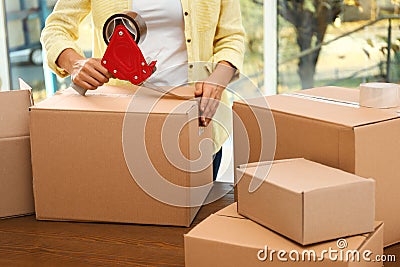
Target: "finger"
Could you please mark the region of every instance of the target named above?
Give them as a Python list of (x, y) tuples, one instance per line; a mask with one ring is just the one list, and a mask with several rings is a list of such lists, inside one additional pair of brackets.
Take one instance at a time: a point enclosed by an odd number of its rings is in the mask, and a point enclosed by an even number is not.
[(220, 98), (218, 89), (220, 88), (216, 85), (209, 85), (209, 89), (210, 95), (208, 99), (207, 105), (205, 107), (203, 111), (206, 116), (208, 116), (210, 113), (210, 108), (211, 110), (214, 105), (215, 107), (215, 103), (219, 101), (215, 101), (215, 99), (219, 99)]
[(213, 92), (213, 88), (208, 84), (207, 83), (203, 83), (203, 92), (200, 105), (200, 109), (203, 113), (205, 111), (209, 101)]
[(196, 82), (195, 85), (195, 96), (201, 96), (203, 93), (203, 86), (204, 82)]
[(212, 120), (217, 110), (220, 103), (221, 95), (222, 95), (223, 87), (219, 86), (217, 86), (217, 87), (214, 91), (213, 98), (209, 100), (209, 103), (206, 110), (205, 109), (204, 115), (206, 119), (206, 121), (208, 120)]
[(98, 59), (91, 58), (86, 64), (85, 64), (82, 70), (82, 71), (86, 73), (90, 76), (97, 80), (101, 85), (108, 82), (109, 80), (108, 76), (107, 78), (108, 71), (106, 68), (101, 65), (101, 61)]
[(95, 90), (98, 88), (86, 82), (82, 82), (82, 86), (81, 87), (88, 90)]
[(101, 85), (108, 82), (109, 80), (108, 76), (107, 78), (107, 74), (108, 70), (105, 74), (101, 72), (97, 69), (96, 70), (96, 66), (92, 66), (94, 67), (91, 69), (87, 69), (86, 73), (91, 77), (98, 81)]
[(102, 65), (102, 59), (98, 58), (90, 58), (89, 61), (89, 65), (91, 65), (96, 71), (100, 72), (102, 76), (106, 77), (108, 79), (107, 81), (107, 83), (109, 79), (114, 78), (113, 74), (110, 72), (108, 70), (105, 66)]
[(106, 77), (109, 79), (114, 78), (114, 75), (108, 71), (107, 72)]
[(91, 72), (91, 77), (98, 81), (100, 85), (99, 86), (103, 85), (103, 84), (108, 82), (109, 80), (109, 78), (102, 73), (101, 73), (96, 70), (92, 73)]
[(218, 86), (214, 84), (212, 85), (210, 85), (211, 94), (206, 107), (203, 113), (203, 122), (207, 122), (204, 124), (208, 126), (210, 119), (211, 121), (216, 111), (217, 105), (218, 107), (221, 92), (219, 92), (219, 86)]
[(217, 89), (215, 90), (214, 101), (212, 103), (211, 110), (215, 110), (214, 111), (212, 115), (213, 117), (219, 105), (221, 99), (222, 93), (224, 89), (222, 86), (217, 86)]
[(80, 81), (84, 83), (86, 83), (96, 88), (102, 85), (102, 83), (97, 80), (90, 75), (91, 74), (81, 72), (74, 80), (74, 82), (77, 81), (79, 82)]
[(93, 60), (93, 64), (94, 68), (106, 77), (108, 76), (106, 75), (111, 75), (111, 74), (108, 70), (108, 69), (104, 67), (101, 63), (101, 59), (97, 58), (94, 58)]
[(205, 112), (204, 113), (205, 121), (210, 120), (212, 119), (215, 114), (216, 111), (219, 104), (219, 100), (217, 99), (210, 99), (209, 103)]
[(73, 80), (74, 84), (75, 84), (84, 89), (89, 90), (94, 90), (98, 88), (96, 87), (95, 87), (85, 81), (81, 80)]

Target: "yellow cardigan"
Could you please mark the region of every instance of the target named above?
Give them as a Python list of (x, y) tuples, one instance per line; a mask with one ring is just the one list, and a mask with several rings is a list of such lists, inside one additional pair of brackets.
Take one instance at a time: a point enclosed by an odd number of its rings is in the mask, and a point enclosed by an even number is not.
[[(239, 0), (181, 0), (184, 16), (185, 34), (188, 56), (188, 67), (189, 81), (195, 81), (204, 80), (213, 70), (216, 63), (223, 60), (228, 61), (240, 71), (242, 67), (244, 55), (244, 30), (242, 24)], [(41, 36), (41, 41), (47, 54), (47, 62), (50, 68), (61, 77), (66, 77), (67, 73), (56, 65), (56, 61), (61, 52), (67, 48), (71, 48), (83, 55), (81, 48), (76, 43), (79, 33), (79, 24), (91, 11), (93, 27), (93, 57), (101, 58), (106, 50), (106, 45), (102, 37), (102, 29), (105, 22), (111, 15), (131, 9), (133, 0), (59, 0), (47, 20)], [(213, 123), (213, 137), (215, 144), (214, 151), (217, 152), (228, 137), (229, 132), (217, 123)], [(230, 119), (226, 109), (219, 108), (215, 117), (224, 122)], [(223, 93), (222, 102), (228, 104), (227, 92)], [(120, 84), (123, 82), (113, 79), (110, 84)]]

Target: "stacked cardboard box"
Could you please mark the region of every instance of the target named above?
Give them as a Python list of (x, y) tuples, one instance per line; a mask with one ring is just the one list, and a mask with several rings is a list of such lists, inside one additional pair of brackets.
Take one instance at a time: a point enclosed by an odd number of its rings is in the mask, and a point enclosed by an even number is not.
[(376, 180), (376, 218), (385, 222), (385, 231), (384, 242), (386, 246), (400, 241), (400, 201), (398, 190), (400, 183), (398, 178), (399, 166), (396, 161), (400, 156), (400, 144), (398, 136), (400, 129), (400, 119), (396, 108), (388, 109), (363, 108), (358, 105), (359, 90), (336, 87), (324, 87), (311, 89), (292, 94), (278, 95), (244, 101), (235, 102), (233, 107), (234, 113), (234, 132), (235, 166), (252, 162), (267, 161), (275, 159), (304, 158), (367, 178), (372, 177)]
[(358, 235), (337, 241), (325, 242), (307, 246), (302, 246), (238, 214), (236, 204), (233, 204), (210, 216), (185, 235), (185, 267), (217, 266), (221, 267), (244, 266), (248, 267), (265, 266), (277, 267), (284, 266), (308, 267), (313, 266), (349, 266), (378, 267), (383, 265), (377, 260), (383, 253), (383, 224), (379, 222), (374, 223), (374, 231), (368, 234)]
[(19, 90), (17, 91), (0, 92), (0, 217), (6, 217), (23, 215), (33, 213), (34, 211), (32, 187), (32, 178), (30, 148), (29, 125), (29, 108), (32, 104), (31, 92), (28, 90)]
[(198, 104), (196, 100), (180, 100), (165, 96), (160, 100), (160, 94), (145, 88), (129, 87), (104, 87), (92, 92), (88, 92), (86, 97), (79, 96), (72, 88), (63, 91), (31, 108), (32, 161), (34, 178), (34, 189), (37, 220), (48, 220), (98, 221), (189, 226), (200, 208), (212, 185), (212, 143), (205, 141), (211, 137), (211, 127), (198, 129)]
[(237, 185), (238, 195), (238, 202), (212, 215), (197, 226), (185, 236), (185, 261), (187, 267), (200, 266), (270, 266), (351, 266), (383, 266), (380, 262), (376, 261), (383, 252), (383, 223), (374, 221), (374, 193), (375, 183), (373, 179), (365, 179), (346, 172), (303, 159), (290, 159), (270, 162), (251, 163), (240, 166), (236, 169), (239, 180)]
[(364, 233), (372, 232), (374, 228), (375, 212), (375, 181), (371, 179), (365, 179), (352, 174), (303, 159), (292, 159), (270, 162), (255, 163), (243, 165), (237, 168), (237, 176), (239, 180), (237, 185), (238, 193), (238, 213), (303, 245), (307, 245)]

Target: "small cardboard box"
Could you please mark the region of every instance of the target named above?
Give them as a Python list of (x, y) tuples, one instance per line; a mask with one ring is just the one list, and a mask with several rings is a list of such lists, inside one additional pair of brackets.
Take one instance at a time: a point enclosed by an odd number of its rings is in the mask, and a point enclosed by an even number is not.
[(343, 237), (366, 233), (374, 231), (375, 205), (375, 181), (371, 179), (365, 179), (352, 174), (303, 159), (293, 159), (270, 162), (252, 163), (240, 166), (236, 169), (238, 173), (237, 177), (241, 177), (237, 185), (238, 193), (238, 213), (291, 239), (303, 245), (321, 242)]
[(211, 127), (198, 128), (198, 102), (194, 100), (180, 100), (169, 97), (160, 98), (160, 94), (147, 88), (127, 87), (104, 87), (92, 92), (88, 92), (85, 98), (69, 88), (31, 108), (31, 124), (32, 156), (36, 215), (39, 220), (60, 220), (113, 222), (189, 226), (200, 208), (212, 185), (212, 143), (207, 141), (211, 136)]
[(31, 92), (28, 90), (20, 90), (16, 91), (10, 91), (0, 92), (0, 217), (9, 217), (34, 213), (32, 185), (32, 176), (30, 150), (29, 125), (29, 108), (32, 104)]
[[(358, 102), (359, 90), (337, 87), (324, 87), (305, 90), (292, 94), (285, 94), (234, 102), (233, 106), (234, 114), (234, 158), (235, 166), (252, 162), (269, 161), (276, 159), (303, 158), (352, 173), (362, 177), (376, 179), (376, 219), (385, 222), (385, 230), (384, 243), (386, 247), (400, 241), (400, 200), (399, 193), (400, 181), (399, 177), (400, 167), (397, 161), (400, 157), (400, 118), (397, 112), (399, 108), (389, 109), (379, 109), (359, 107)], [(267, 100), (268, 106), (264, 105)]]
[[(263, 266), (278, 267), (283, 266), (310, 267), (322, 266), (326, 267), (345, 266), (381, 267), (383, 263), (373, 260), (383, 254), (383, 222), (375, 222), (374, 232), (368, 234), (353, 236), (348, 238), (306, 246), (302, 246), (238, 214), (236, 210), (236, 204), (233, 204), (210, 216), (194, 228), (184, 237), (185, 255), (185, 267), (192, 267), (215, 266), (222, 267), (242, 266), (251, 267)], [(372, 261), (367, 262), (368, 258)]]

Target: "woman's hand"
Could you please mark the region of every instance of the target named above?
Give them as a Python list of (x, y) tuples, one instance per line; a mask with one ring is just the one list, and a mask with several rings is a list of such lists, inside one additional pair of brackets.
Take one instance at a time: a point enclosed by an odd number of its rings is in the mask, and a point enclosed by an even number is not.
[(65, 49), (60, 55), (57, 61), (58, 66), (66, 70), (71, 76), (71, 80), (77, 85), (83, 88), (88, 90), (92, 90), (96, 89), (104, 84), (108, 82), (112, 75), (105, 67), (101, 65), (101, 59), (95, 58), (85, 58), (80, 55), (72, 49)]
[(105, 67), (101, 65), (101, 59), (95, 58), (91, 58), (74, 61), (71, 74), (71, 80), (77, 85), (85, 89), (92, 90), (96, 89), (109, 81), (112, 76)]
[(207, 80), (200, 82), (195, 83), (196, 92), (195, 90), (195, 96), (201, 96), (200, 107), (200, 121), (201, 125), (206, 126), (210, 123), (218, 107), (223, 92), (228, 84), (231, 80), (236, 70), (232, 67), (230, 63), (225, 61), (218, 62), (218, 64), (213, 73), (209, 76)]

